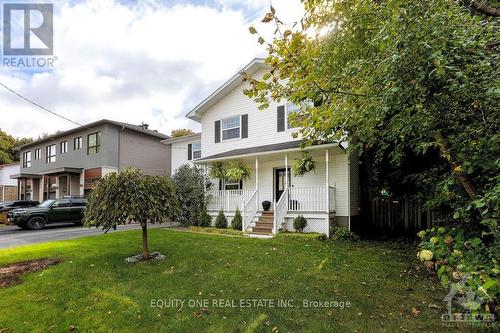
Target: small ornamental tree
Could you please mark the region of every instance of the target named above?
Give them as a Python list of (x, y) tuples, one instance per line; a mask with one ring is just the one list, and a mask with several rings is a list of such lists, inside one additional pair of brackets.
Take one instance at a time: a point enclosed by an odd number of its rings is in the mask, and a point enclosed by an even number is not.
[(200, 167), (188, 164), (184, 164), (178, 168), (172, 179), (176, 189), (176, 195), (178, 199), (180, 207), (180, 211), (176, 221), (180, 223), (184, 226), (193, 225), (197, 225), (199, 217), (203, 210), (206, 210), (208, 199), (205, 192), (210, 189), (212, 184), (209, 178), (204, 173)]
[(111, 173), (99, 180), (88, 198), (88, 204), (84, 213), (85, 225), (101, 228), (106, 232), (120, 224), (124, 225), (128, 223), (137, 222), (141, 224), (143, 237), (143, 259), (149, 259), (147, 228), (147, 223), (162, 223), (166, 221), (175, 219), (178, 209), (178, 204), (173, 183), (169, 177), (163, 176), (153, 176), (143, 175), (138, 169), (128, 168), (120, 173)]
[(242, 230), (242, 216), (240, 211), (239, 208), (236, 208), (235, 215), (232, 220), (231, 223), (231, 228), (235, 230)]

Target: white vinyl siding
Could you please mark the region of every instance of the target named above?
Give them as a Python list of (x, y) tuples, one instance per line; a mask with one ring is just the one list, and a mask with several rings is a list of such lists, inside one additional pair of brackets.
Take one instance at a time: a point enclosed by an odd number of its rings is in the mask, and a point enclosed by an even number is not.
[[(201, 141), (203, 146), (202, 157), (208, 156), (236, 149), (253, 147), (286, 142), (295, 140), (292, 136), (292, 131), (277, 132), (277, 106), (286, 104), (286, 100), (279, 103), (270, 100), (270, 107), (259, 112), (257, 104), (254, 101), (243, 94), (243, 89), (248, 87), (248, 83), (242, 83), (209, 109), (203, 113), (201, 121), (202, 128)], [(214, 144), (215, 130), (214, 125), (215, 121), (241, 115), (248, 114), (248, 138), (243, 140), (222, 140), (221, 134), (221, 142)], [(261, 71), (255, 74), (256, 78), (261, 77), (265, 71)], [(223, 126), (221, 120), (221, 131)]]
[(196, 143), (201, 145), (199, 136), (187, 138), (171, 143), (171, 168), (172, 176), (180, 166), (187, 163), (192, 164), (193, 161), (188, 160), (188, 145), (192, 143), (192, 155), (194, 155), (195, 147)]

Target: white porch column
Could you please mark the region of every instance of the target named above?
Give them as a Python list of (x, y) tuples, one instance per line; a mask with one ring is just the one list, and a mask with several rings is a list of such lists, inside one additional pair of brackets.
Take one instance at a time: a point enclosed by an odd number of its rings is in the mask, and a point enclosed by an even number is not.
[(325, 197), (326, 203), (326, 205), (325, 205), (327, 213), (331, 212), (330, 211), (329, 202), (329, 160), (329, 151), (327, 148), (325, 151), (326, 171), (325, 175), (326, 185), (325, 189), (326, 193)]
[(289, 186), (288, 181), (288, 154), (285, 154), (285, 188), (286, 190)]
[(256, 157), (255, 160), (255, 182), (256, 200), (256, 209), (258, 212), (259, 206), (259, 164), (258, 157)]

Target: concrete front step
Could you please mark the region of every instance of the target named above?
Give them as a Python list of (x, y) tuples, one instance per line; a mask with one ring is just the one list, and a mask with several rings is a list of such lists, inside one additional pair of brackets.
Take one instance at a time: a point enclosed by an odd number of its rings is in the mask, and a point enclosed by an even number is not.
[(258, 233), (250, 232), (251, 233), (247, 233), (246, 235), (251, 238), (261, 238), (266, 239), (273, 238), (273, 235), (271, 234)]

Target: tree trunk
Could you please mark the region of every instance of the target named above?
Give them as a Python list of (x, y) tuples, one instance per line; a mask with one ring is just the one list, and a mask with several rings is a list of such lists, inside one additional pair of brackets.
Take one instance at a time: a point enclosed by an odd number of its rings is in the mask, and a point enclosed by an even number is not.
[(451, 166), (453, 172), (458, 179), (465, 190), (471, 199), (476, 199), (477, 193), (474, 185), (468, 176), (461, 170), (461, 166), (458, 162), (454, 160), (452, 156), (448, 146), (441, 132), (437, 131), (434, 136), (437, 142), (441, 152), (441, 154), (445, 159)]
[(486, 4), (484, 0), (475, 0), (471, 1), (469, 6), (482, 13), (483, 14), (494, 17), (500, 17), (500, 9), (497, 8), (493, 6), (488, 6), (490, 5)]
[(148, 240), (147, 231), (147, 227), (146, 223), (143, 227), (142, 225), (143, 250), (143, 258), (145, 259), (149, 259)]

